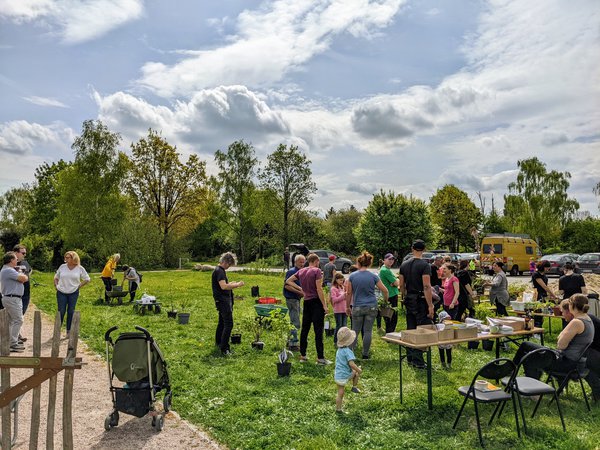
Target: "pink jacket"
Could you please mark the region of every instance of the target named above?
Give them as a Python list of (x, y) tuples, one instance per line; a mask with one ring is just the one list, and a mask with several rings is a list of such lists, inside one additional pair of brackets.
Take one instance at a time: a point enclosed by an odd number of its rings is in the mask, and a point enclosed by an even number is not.
[(345, 290), (334, 286), (332, 286), (330, 292), (331, 298), (333, 305), (334, 313), (346, 313), (346, 295)]

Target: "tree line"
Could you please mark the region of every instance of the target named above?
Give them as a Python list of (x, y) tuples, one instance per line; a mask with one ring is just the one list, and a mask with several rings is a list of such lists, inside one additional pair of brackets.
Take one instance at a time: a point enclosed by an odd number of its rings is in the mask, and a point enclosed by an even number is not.
[(293, 242), (303, 242), (311, 248), (325, 247), (350, 257), (365, 249), (378, 256), (394, 250), (401, 256), (409, 251), (410, 243), (417, 238), (454, 252), (474, 250), (481, 234), (509, 232), (530, 234), (547, 250), (567, 250), (580, 253), (600, 249), (600, 220), (592, 218), (576, 220), (579, 203), (566, 195), (571, 175), (567, 172), (548, 171), (544, 163), (535, 158), (519, 161), (517, 179), (508, 185), (502, 212), (496, 210), (493, 200), (491, 210), (487, 210), (485, 197), (478, 193), (479, 206), (463, 191), (451, 184), (440, 187), (428, 201), (383, 190), (375, 194), (363, 212), (353, 206), (337, 210), (330, 208), (323, 217), (307, 208), (318, 188), (312, 179), (311, 161), (296, 146), (280, 144), (266, 159), (262, 167), (251, 144), (241, 140), (231, 143), (226, 150), (217, 150), (214, 155), (217, 175), (206, 175), (206, 162), (193, 153), (185, 158), (156, 131), (149, 128), (147, 136), (131, 144), (129, 155), (121, 150), (122, 138), (98, 120), (87, 120), (72, 145), (74, 160), (44, 163), (35, 170), (35, 182), (10, 189), (0, 197), (0, 240), (7, 250), (19, 241), (28, 246), (31, 264), (41, 270), (50, 270), (62, 262), (62, 254), (68, 249), (76, 249), (88, 268), (101, 268), (107, 256), (118, 251), (124, 260), (141, 268), (175, 267), (180, 257), (196, 259), (211, 258), (227, 250), (235, 251), (242, 263), (262, 259), (278, 264), (285, 246)]

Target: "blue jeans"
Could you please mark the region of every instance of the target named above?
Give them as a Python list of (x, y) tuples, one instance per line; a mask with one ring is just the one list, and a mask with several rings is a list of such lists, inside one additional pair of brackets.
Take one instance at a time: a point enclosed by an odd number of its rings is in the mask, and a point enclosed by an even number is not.
[(378, 308), (376, 304), (375, 306), (355, 306), (352, 310), (352, 328), (357, 334), (356, 339), (352, 347), (353, 350), (356, 346), (358, 339), (358, 335), (362, 329), (364, 333), (363, 336), (363, 341), (362, 356), (369, 356), (369, 353), (372, 337), (373, 326), (378, 313)]
[(347, 315), (344, 311), (343, 313), (335, 313), (334, 316), (336, 321), (336, 325), (334, 337), (334, 344), (337, 344), (337, 334), (340, 328), (346, 326), (347, 326)]
[(60, 314), (61, 320), (61, 326), (64, 320), (65, 312), (67, 313), (67, 322), (66, 329), (69, 333), (71, 326), (72, 320), (79, 294), (79, 288), (75, 292), (68, 294), (62, 292), (57, 290), (57, 296), (58, 310)]

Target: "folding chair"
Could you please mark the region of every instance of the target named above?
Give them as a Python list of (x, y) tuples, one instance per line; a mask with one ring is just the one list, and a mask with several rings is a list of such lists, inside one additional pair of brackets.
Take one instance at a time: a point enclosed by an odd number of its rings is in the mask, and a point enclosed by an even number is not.
[[(555, 387), (534, 378), (526, 376), (518, 376), (520, 369), (525, 365), (529, 368), (547, 371), (557, 358), (558, 360), (558, 355), (554, 350), (544, 347), (542, 347), (526, 354), (521, 360), (516, 370), (516, 375), (514, 379), (513, 388), (517, 394), (517, 398), (523, 422), (524, 433), (527, 433), (527, 426), (523, 407), (521, 397), (530, 397), (539, 396), (532, 414), (530, 418), (534, 418), (540, 404), (544, 395), (551, 394), (556, 402), (559, 415), (564, 432), (566, 429), (565, 424)], [(508, 386), (510, 382), (509, 376), (501, 380), (503, 386)], [(498, 418), (502, 412), (503, 405), (498, 414)], [(500, 406), (498, 404), (496, 411)]]
[[(478, 436), (482, 447), (484, 446), (481, 429), (479, 414), (478, 403), (484, 403), (488, 404), (492, 403), (505, 404), (508, 400), (512, 400), (514, 412), (518, 436), (521, 437), (520, 433), (519, 422), (514, 390), (512, 387), (516, 373), (516, 366), (512, 360), (505, 358), (500, 358), (492, 361), (481, 368), (475, 375), (470, 385), (459, 387), (458, 392), (465, 397), (452, 428), (455, 429), (461, 416), (468, 399), (474, 400), (474, 406), (477, 424)], [(500, 389), (486, 392), (475, 389), (475, 384), (478, 378), (484, 378), (488, 380), (499, 380), (508, 376), (507, 386), (504, 390)], [(492, 424), (496, 410), (490, 419), (488, 425)]]
[(588, 411), (592, 412), (583, 382), (589, 373), (589, 369), (586, 367), (587, 357), (586, 359), (587, 352), (591, 344), (588, 344), (581, 353), (573, 369), (564, 371), (556, 370), (549, 371), (546, 382), (550, 381), (554, 387), (554, 379), (560, 382), (557, 392), (557, 399), (566, 387), (568, 389), (568, 381), (579, 381)]

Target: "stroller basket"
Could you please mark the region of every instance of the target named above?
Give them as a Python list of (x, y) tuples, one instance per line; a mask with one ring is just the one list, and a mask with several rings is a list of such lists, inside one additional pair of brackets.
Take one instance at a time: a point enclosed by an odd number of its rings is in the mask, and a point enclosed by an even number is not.
[(121, 412), (140, 418), (144, 416), (148, 413), (151, 402), (151, 396), (150, 389), (139, 389), (119, 388), (115, 388), (115, 399), (116, 409)]

